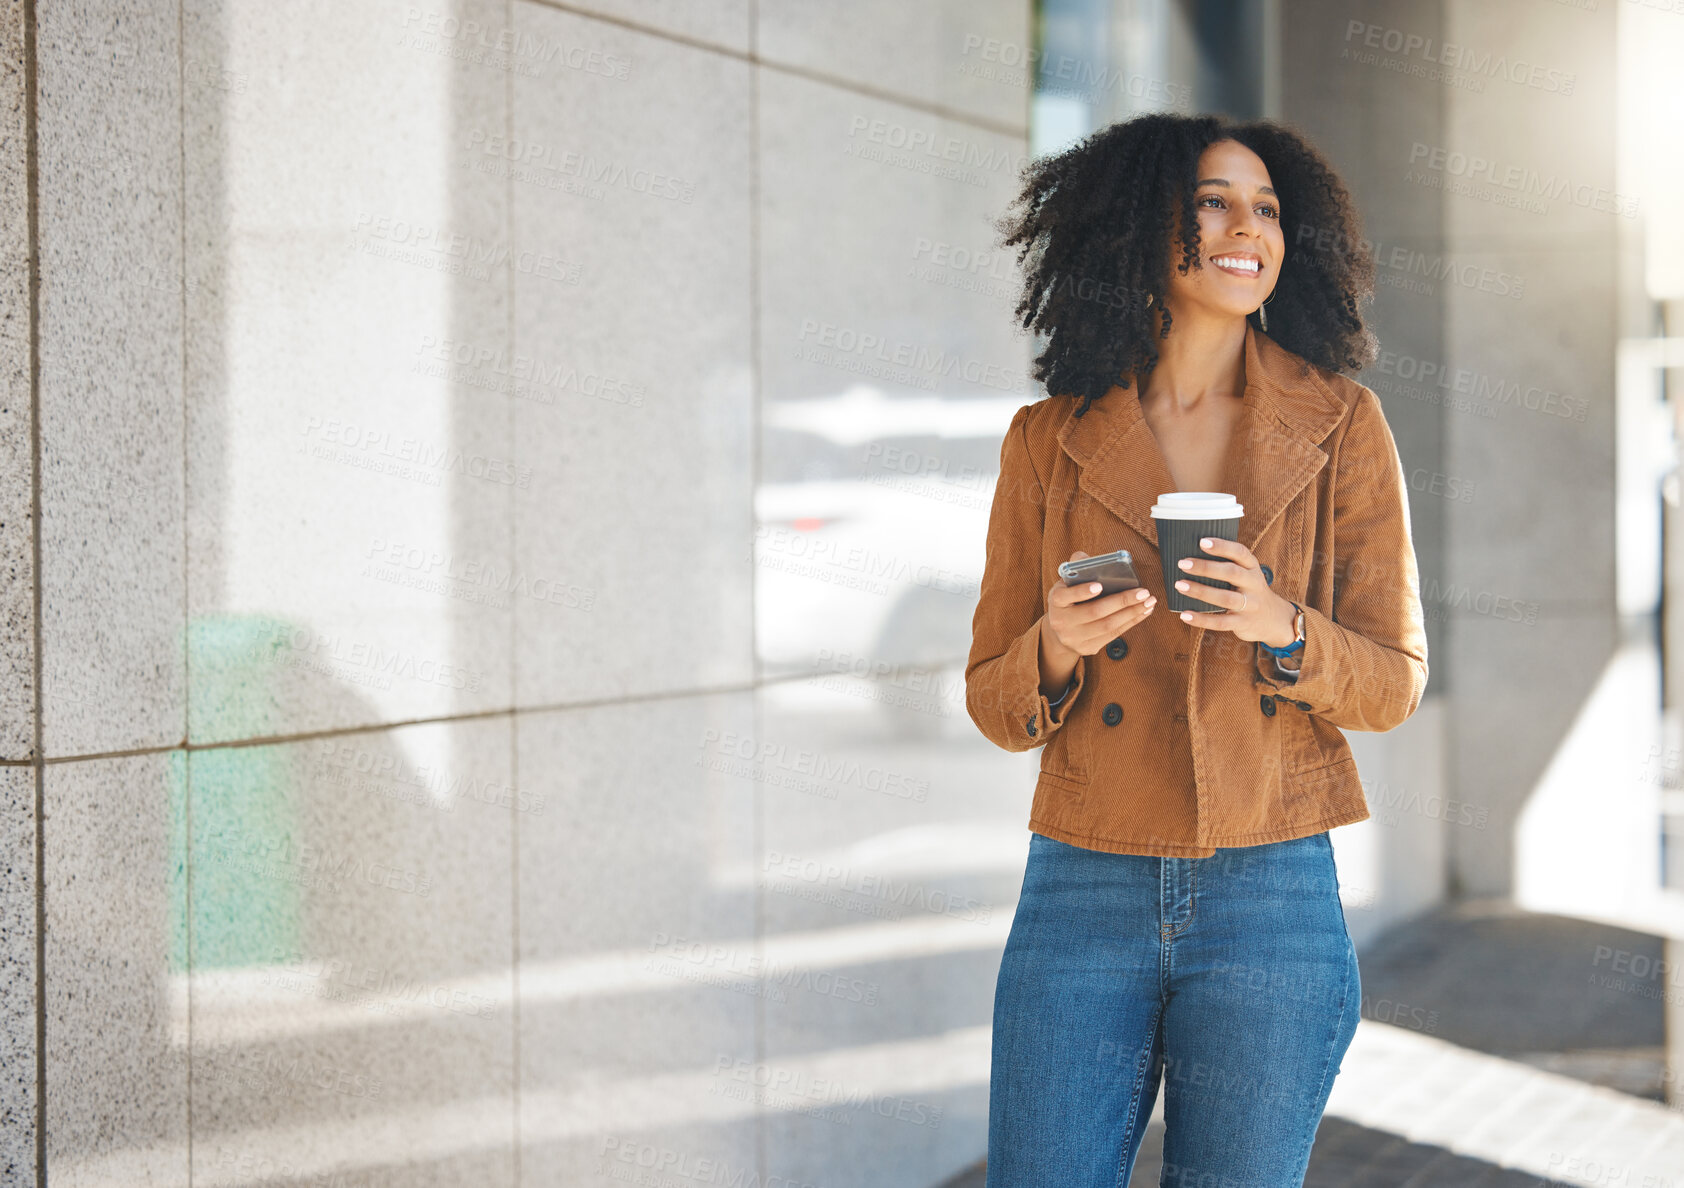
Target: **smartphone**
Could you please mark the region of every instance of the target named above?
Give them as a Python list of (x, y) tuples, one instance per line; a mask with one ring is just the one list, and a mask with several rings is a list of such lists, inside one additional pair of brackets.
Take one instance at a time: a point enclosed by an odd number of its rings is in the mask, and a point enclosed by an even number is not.
[[(1091, 597), (1100, 598), (1122, 591), (1139, 587), (1141, 583), (1133, 567), (1131, 554), (1125, 548), (1111, 553), (1061, 563), (1058, 570), (1067, 587), (1098, 580), (1102, 585), (1101, 592)], [(1084, 602), (1092, 599), (1082, 599), (1078, 602)]]

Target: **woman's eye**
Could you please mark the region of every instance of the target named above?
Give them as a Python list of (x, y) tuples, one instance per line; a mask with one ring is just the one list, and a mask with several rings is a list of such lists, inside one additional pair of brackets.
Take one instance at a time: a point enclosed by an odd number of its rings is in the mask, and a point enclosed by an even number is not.
[[(1277, 210), (1272, 206), (1266, 203), (1260, 206), (1260, 211), (1267, 216), (1278, 220), (1280, 216)], [(1199, 201), (1201, 206), (1207, 202), (1215, 201), (1220, 204), (1224, 201), (1220, 195), (1210, 194), (1202, 197)]]

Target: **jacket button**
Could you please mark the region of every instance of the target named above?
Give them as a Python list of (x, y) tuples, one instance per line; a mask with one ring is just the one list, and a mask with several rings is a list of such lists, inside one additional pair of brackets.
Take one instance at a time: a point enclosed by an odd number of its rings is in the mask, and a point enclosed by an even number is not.
[(1102, 712), (1102, 718), (1107, 726), (1116, 726), (1123, 716), (1123, 710), (1117, 702), (1107, 703)]
[(1267, 564), (1260, 564), (1261, 570), (1265, 578), (1267, 584), (1272, 585), (1273, 575), (1272, 569)]
[(1274, 699), (1270, 694), (1263, 694), (1260, 698), (1260, 703), (1263, 713), (1267, 716), (1273, 716), (1276, 711), (1276, 707)]
[(1125, 639), (1119, 637), (1108, 644), (1106, 649), (1108, 656), (1114, 660), (1121, 660), (1128, 654), (1128, 645)]

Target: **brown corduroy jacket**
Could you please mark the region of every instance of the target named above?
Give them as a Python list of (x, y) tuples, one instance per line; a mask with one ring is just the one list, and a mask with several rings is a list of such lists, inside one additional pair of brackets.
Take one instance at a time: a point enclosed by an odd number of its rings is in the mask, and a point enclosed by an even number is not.
[[(1044, 748), (1028, 828), (1072, 845), (1109, 852), (1184, 857), (1302, 837), (1370, 816), (1354, 758), (1341, 730), (1390, 731), (1417, 710), (1428, 679), (1427, 646), (1403, 468), (1377, 396), (1355, 380), (1308, 363), (1247, 323), (1243, 406), (1225, 457), (1225, 487), (1244, 507), (1237, 537), (1261, 562), (1273, 590), (1303, 606), (1306, 638), (1296, 679), (1284, 678), (1268, 652), (1225, 631), (1192, 626), (1168, 608), (1150, 505), (1176, 486), (1132, 386), (1114, 389), (1077, 418), (1070, 397), (1048, 398), (1018, 409), (1004, 438), (966, 674), (967, 711), (986, 738), (1010, 752)], [(1056, 708), (1040, 690), (1039, 639), (1047, 589), (1059, 581), (1056, 567), (1078, 549), (1093, 555), (1129, 548), (1141, 579), (1160, 599), (1160, 608), (1096, 654), (1078, 658), (1071, 685)]]

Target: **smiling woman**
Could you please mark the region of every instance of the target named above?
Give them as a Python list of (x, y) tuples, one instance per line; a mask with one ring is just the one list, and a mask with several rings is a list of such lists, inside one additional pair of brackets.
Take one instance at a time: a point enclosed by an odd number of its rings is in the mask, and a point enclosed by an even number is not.
[[(1326, 163), (1300, 135), (1278, 124), (1152, 114), (1112, 127), (1026, 169), (1020, 214), (1003, 227), (1026, 264), (1022, 322), (1047, 336), (1035, 370), (1050, 396), (1018, 409), (1004, 438), (966, 676), (967, 709), (986, 737), (1010, 752), (1042, 747), (1028, 864), (999, 973), (994, 1009), (988, 1169), (989, 1187), (1125, 1184), (1163, 1080), (1165, 1176), (1180, 1183), (1300, 1185), (1340, 1061), (1355, 1034), (1362, 985), (1339, 894), (1330, 830), (1370, 816), (1345, 730), (1390, 731), (1419, 707), (1427, 681), (1426, 639), (1403, 468), (1377, 395), (1349, 376), (1378, 353), (1358, 308), (1372, 294), (1372, 272), (1348, 195)], [(1126, 548), (1144, 585), (1115, 593), (1059, 580), (1061, 561)], [(1198, 503), (1238, 513), (1165, 533), (1154, 515), (1195, 491), (1220, 495)], [(1155, 615), (1157, 578), (1204, 609)]]

